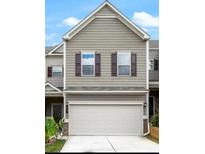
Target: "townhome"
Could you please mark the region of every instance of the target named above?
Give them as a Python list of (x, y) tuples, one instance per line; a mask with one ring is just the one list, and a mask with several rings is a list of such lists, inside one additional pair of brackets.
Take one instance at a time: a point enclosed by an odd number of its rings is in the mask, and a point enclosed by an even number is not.
[(158, 53), (158, 41), (150, 41), (149, 35), (133, 23), (108, 1), (105, 1), (89, 15), (63, 36), (63, 41), (58, 46), (46, 48), (45, 89), (45, 116), (53, 116), (56, 120), (64, 118), (64, 135), (144, 135), (149, 133), (149, 116), (158, 113), (159, 96), (158, 73), (158, 62), (159, 58)]
[(159, 112), (159, 41), (157, 40), (150, 40), (149, 47), (149, 119), (152, 115), (160, 113)]

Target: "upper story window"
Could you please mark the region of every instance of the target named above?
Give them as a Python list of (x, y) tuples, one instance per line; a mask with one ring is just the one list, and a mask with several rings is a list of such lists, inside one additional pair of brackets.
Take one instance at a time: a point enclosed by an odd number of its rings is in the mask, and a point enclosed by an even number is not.
[(62, 66), (53, 66), (52, 69), (52, 77), (62, 77), (62, 70), (63, 70)]
[(85, 52), (81, 54), (81, 65), (82, 69), (80, 70), (82, 70), (81, 74), (84, 76), (94, 76), (95, 72), (95, 53), (93, 52), (94, 53), (90, 52)]
[(150, 60), (149, 61), (149, 70), (154, 70), (154, 60), (152, 59)]
[(117, 54), (117, 64), (118, 74), (119, 76), (123, 76), (130, 75), (131, 73), (131, 53), (127, 52), (128, 53), (124, 52), (122, 53), (120, 52), (118, 53)]
[(158, 70), (158, 60), (156, 59), (150, 59), (149, 62), (149, 70)]
[(48, 77), (63, 77), (63, 67), (61, 66), (51, 66), (53, 67), (49, 66), (47, 70), (48, 72)]

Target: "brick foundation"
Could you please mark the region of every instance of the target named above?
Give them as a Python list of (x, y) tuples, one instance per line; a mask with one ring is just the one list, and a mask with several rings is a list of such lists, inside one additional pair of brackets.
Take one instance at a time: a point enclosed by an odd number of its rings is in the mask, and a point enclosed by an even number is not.
[(64, 123), (63, 132), (63, 136), (68, 136), (69, 134), (69, 123), (67, 122)]
[(148, 131), (148, 119), (143, 119), (143, 133), (147, 133)]

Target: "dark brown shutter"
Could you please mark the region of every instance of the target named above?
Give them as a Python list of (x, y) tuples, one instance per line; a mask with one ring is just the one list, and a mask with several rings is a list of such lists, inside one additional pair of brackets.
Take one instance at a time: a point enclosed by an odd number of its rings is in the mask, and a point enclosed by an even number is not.
[(156, 59), (154, 59), (154, 70), (158, 70), (158, 60)]
[(100, 76), (101, 74), (101, 59), (100, 54), (95, 54), (95, 76)]
[(136, 54), (131, 54), (131, 76), (136, 76)]
[(117, 53), (112, 53), (111, 60), (111, 66), (112, 64), (111, 68), (111, 72), (112, 76), (117, 76)]
[(52, 67), (48, 67), (48, 71), (47, 69), (48, 73), (48, 77), (52, 77)]
[(75, 61), (76, 65), (75, 63), (75, 70), (76, 76), (81, 76), (81, 54), (76, 54)]

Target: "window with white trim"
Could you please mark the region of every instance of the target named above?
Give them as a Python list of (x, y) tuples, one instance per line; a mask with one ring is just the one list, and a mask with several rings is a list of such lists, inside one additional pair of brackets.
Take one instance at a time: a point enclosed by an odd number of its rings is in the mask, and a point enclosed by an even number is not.
[(127, 52), (121, 52), (117, 53), (117, 64), (118, 76), (127, 76), (131, 74), (131, 53)]
[(149, 61), (149, 70), (154, 70), (154, 61), (155, 60), (151, 59)]
[(94, 76), (95, 72), (95, 53), (93, 52), (85, 52), (81, 54), (81, 69), (82, 67), (81, 71), (82, 70), (81, 74), (84, 76)]
[(62, 77), (62, 70), (63, 70), (62, 66), (52, 66), (52, 77)]

